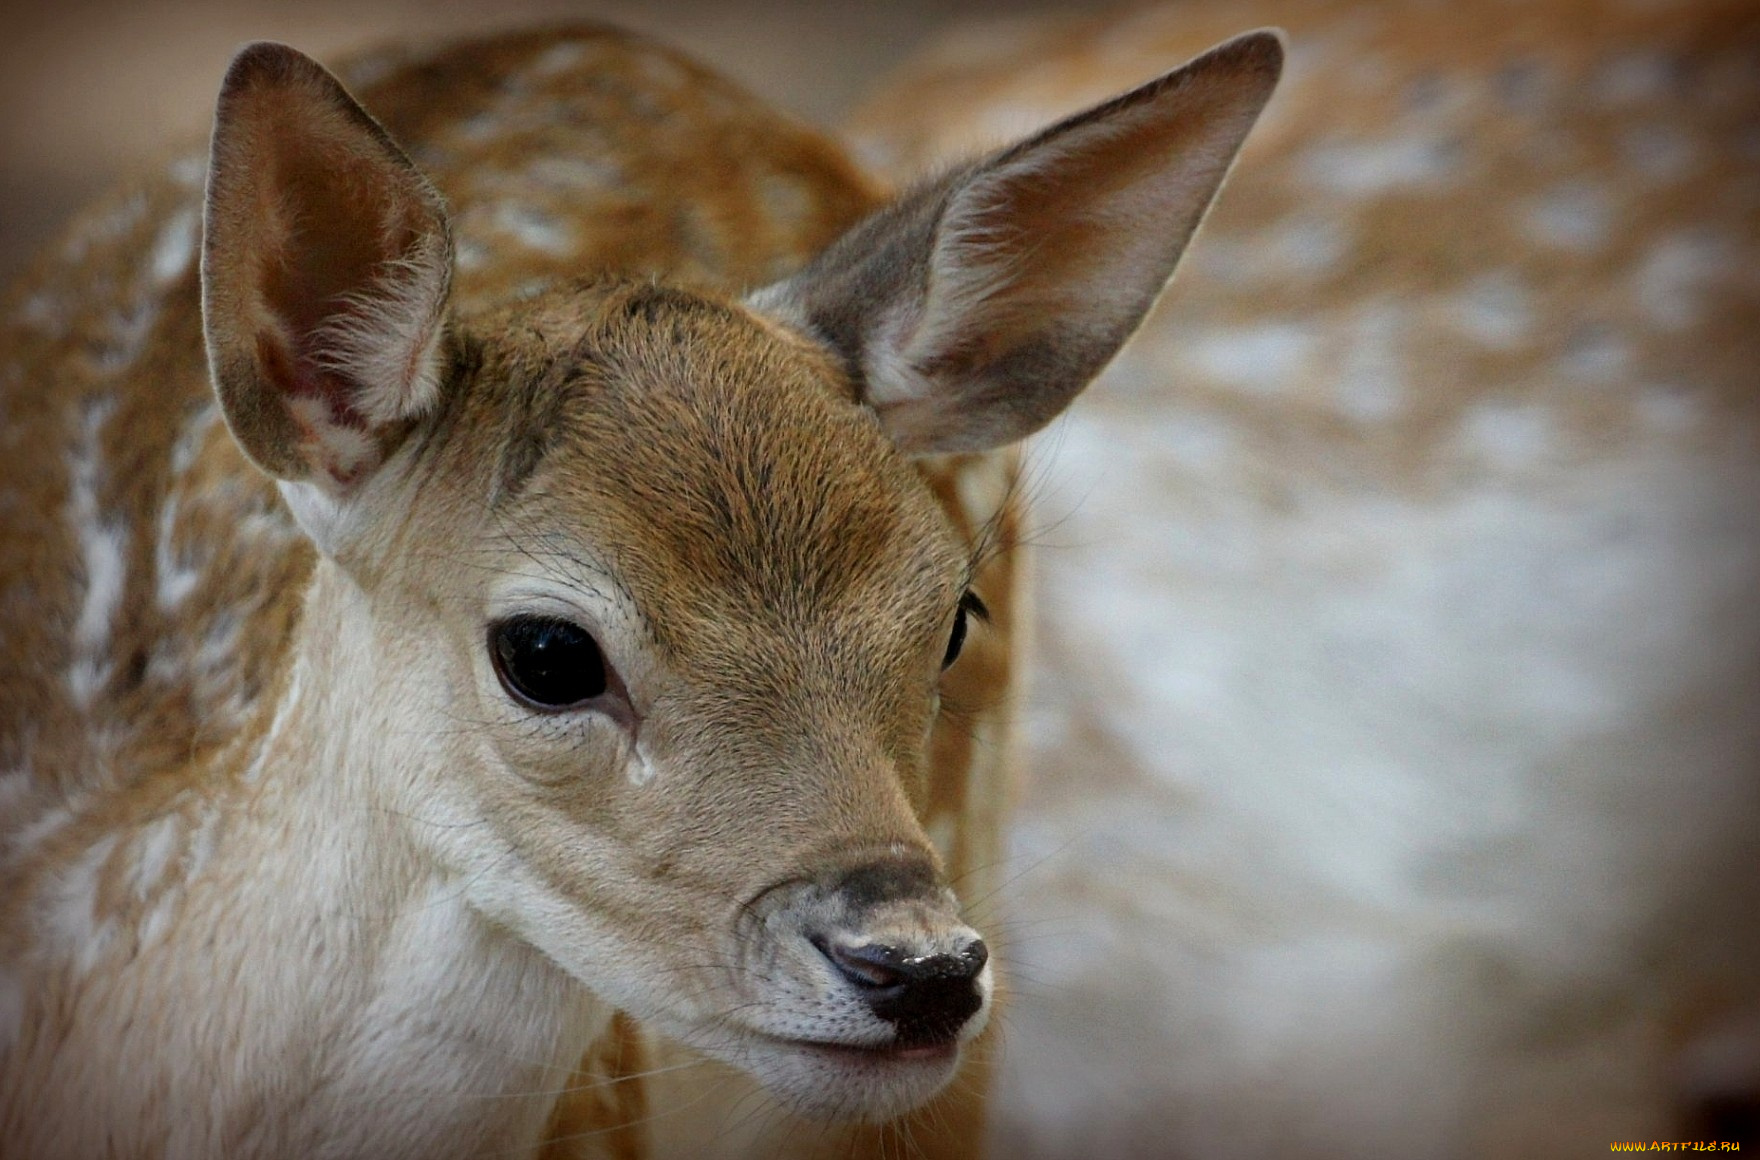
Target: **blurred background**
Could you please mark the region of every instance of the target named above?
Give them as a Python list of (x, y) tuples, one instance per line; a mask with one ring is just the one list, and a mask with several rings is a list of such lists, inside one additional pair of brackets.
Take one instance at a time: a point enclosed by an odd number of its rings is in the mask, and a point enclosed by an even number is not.
[(473, 29), (582, 18), (604, 19), (657, 36), (712, 61), (755, 91), (810, 120), (830, 126), (888, 68), (935, 30), (963, 16), (1073, 9), (1083, 3), (1022, 3), (1012, 0), (877, 0), (867, 3), (778, 0), (726, 3), (709, 0), (225, 0), (73, 0), (65, 4), (25, 0), (7, 4), (0, 53), (0, 274), (6, 277), (73, 211), (122, 173), (174, 141), (205, 133), (218, 83), (232, 52), (251, 39), (280, 39), (324, 59), (392, 38), (430, 38)]
[(1163, 305), (1113, 368), (1030, 452), (1038, 519), (1038, 663), (1020, 711), (1027, 770), (999, 897), (983, 902), (1013, 970), (996, 1121), (997, 1156), (1470, 1157), (1599, 1154), (1615, 1139), (1732, 1140), (1754, 1131), (1760, 1106), (1760, 136), (1760, 4), (1693, 0), (1186, 0), (1104, 13), (1099, 5), (883, 0), (872, 3), (198, 3), (70, 3), (9, 14), (0, 59), (0, 271), (8, 274), (83, 200), (168, 142), (201, 133), (224, 62), (244, 39), (282, 38), (321, 56), (384, 39), (567, 16), (600, 15), (681, 44), (806, 119), (847, 128), (862, 158), (896, 177), (1030, 128), (1152, 76), (1236, 31), (1277, 23), (1293, 38), (1287, 80)]

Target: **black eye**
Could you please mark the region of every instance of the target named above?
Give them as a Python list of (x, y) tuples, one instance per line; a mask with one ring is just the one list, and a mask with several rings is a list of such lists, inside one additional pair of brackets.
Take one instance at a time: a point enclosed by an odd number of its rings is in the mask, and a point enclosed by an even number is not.
[(574, 706), (605, 693), (609, 683), (602, 651), (589, 633), (571, 622), (556, 618), (523, 616), (497, 622), (490, 627), (490, 651), (497, 674), (511, 693), (534, 707), (544, 709), (561, 709)]
[(968, 630), (968, 615), (975, 615), (981, 620), (988, 621), (988, 611), (982, 600), (974, 593), (967, 591), (960, 600), (948, 645), (942, 663), (942, 669), (946, 670), (953, 665), (960, 655)]

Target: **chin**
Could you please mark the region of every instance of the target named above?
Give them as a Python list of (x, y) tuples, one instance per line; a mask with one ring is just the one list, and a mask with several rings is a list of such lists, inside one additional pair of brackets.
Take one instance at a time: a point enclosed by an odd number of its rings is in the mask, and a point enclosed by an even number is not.
[(791, 1040), (753, 1034), (712, 1053), (752, 1074), (782, 1106), (796, 1115), (817, 1120), (887, 1121), (917, 1109), (942, 1090), (958, 1070), (962, 1049), (958, 1041), (907, 1048), (873, 1047)]

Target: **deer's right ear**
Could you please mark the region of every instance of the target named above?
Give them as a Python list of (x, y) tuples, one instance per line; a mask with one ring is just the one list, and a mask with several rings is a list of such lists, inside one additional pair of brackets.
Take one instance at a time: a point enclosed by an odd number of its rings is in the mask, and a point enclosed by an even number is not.
[(219, 97), (208, 183), (202, 263), (202, 307), (209, 365), (226, 420), (245, 453), (270, 475), (337, 500), (348, 497), (392, 452), (414, 423), (438, 402), (444, 328), (452, 268), (451, 237), (441, 197), (379, 126), (320, 65), (287, 46), (262, 42), (244, 49), (230, 65)]
[(1280, 75), (1284, 51), (1278, 33), (1262, 31), (1235, 38), (1174, 71), (910, 194), (856, 227), (797, 275), (751, 296), (751, 304), (794, 323), (836, 348), (857, 379), (863, 396), (902, 450), (915, 454), (984, 450), (1028, 436), (1061, 412), (1132, 334), (1168, 280)]

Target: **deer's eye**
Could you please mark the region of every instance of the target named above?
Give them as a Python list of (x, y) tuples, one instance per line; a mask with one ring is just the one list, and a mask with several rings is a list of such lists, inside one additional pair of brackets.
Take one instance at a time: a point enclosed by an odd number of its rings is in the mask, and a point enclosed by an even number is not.
[(490, 651), (497, 675), (511, 694), (532, 707), (551, 711), (571, 708), (604, 694), (608, 687), (608, 676), (603, 654), (592, 636), (584, 628), (557, 617), (519, 616), (490, 625)]
[(941, 666), (944, 671), (953, 665), (961, 653), (968, 632), (968, 616), (975, 616), (982, 621), (988, 621), (988, 611), (982, 600), (973, 592), (967, 591), (960, 599), (949, 641)]

